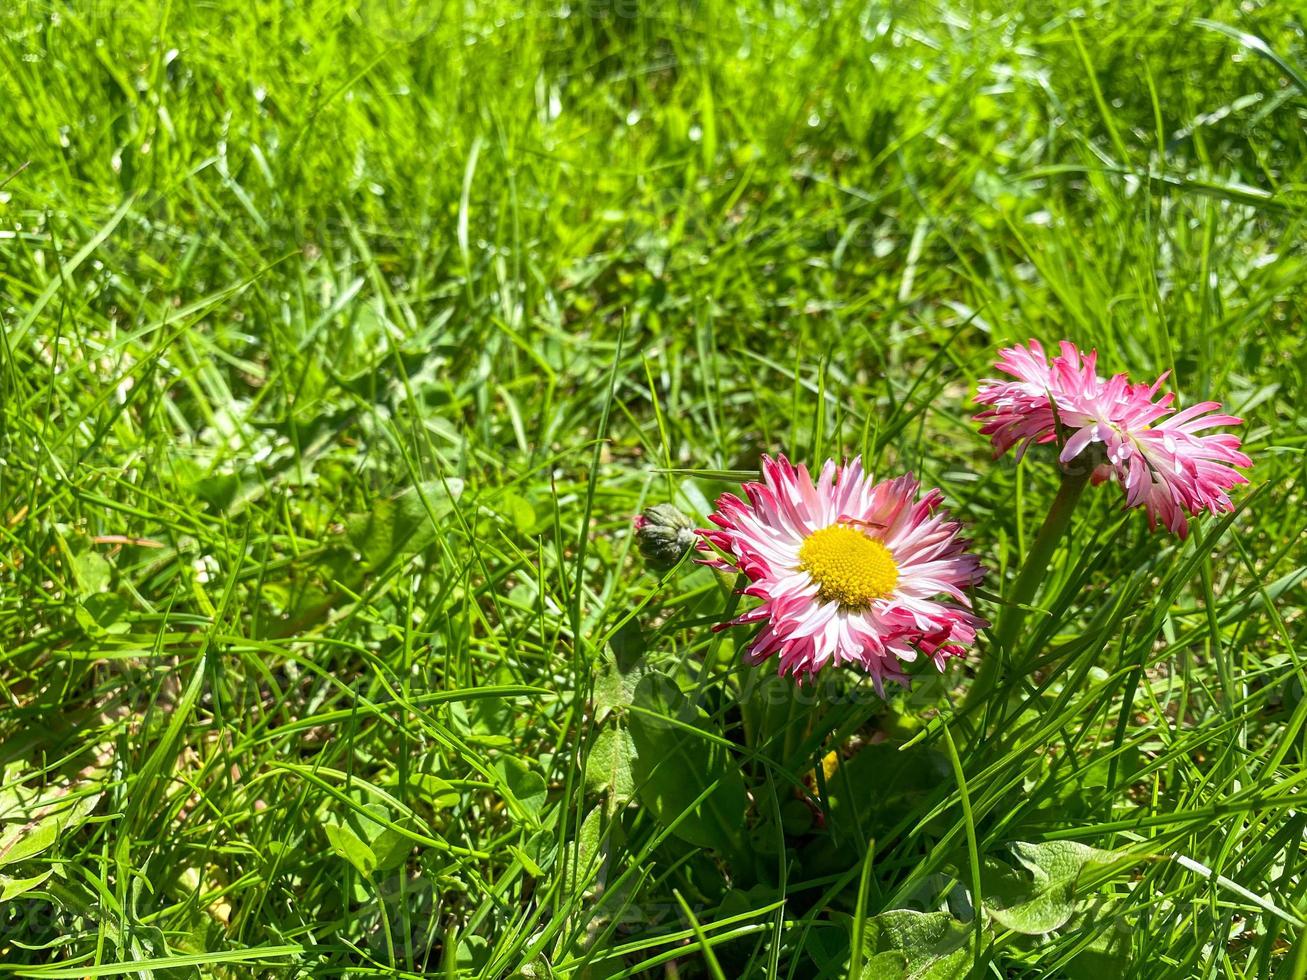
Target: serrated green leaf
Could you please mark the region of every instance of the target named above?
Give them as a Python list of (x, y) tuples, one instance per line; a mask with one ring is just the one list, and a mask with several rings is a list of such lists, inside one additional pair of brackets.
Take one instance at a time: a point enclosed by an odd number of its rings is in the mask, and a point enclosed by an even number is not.
[[(962, 923), (946, 912), (922, 912), (901, 909), (884, 912), (865, 921), (865, 952), (871, 954), (866, 967), (878, 971), (871, 974), (879, 980), (893, 976), (898, 980), (961, 980), (968, 976), (974, 961), (971, 945), (974, 935), (972, 926)], [(899, 973), (886, 972), (896, 968), (902, 956), (902, 966)]]
[(589, 754), (586, 766), (586, 778), (587, 790), (593, 793), (608, 793), (610, 807), (621, 806), (630, 800), (634, 792), (634, 783), (632, 773), (632, 761), (636, 751), (629, 730), (620, 726), (613, 726), (600, 731)]
[(1091, 865), (1108, 865), (1121, 859), (1115, 852), (1099, 850), (1073, 841), (1054, 841), (1045, 843), (1014, 842), (1009, 848), (1027, 873), (992, 860), (986, 864), (985, 911), (1002, 927), (1028, 935), (1039, 935), (1059, 929), (1069, 921), (1077, 909), (1076, 883), (1084, 870)]
[(603, 721), (613, 710), (624, 710), (633, 702), (638, 685), (647, 672), (645, 661), (646, 644), (638, 622), (632, 619), (615, 632), (601, 656), (593, 694), (596, 720)]

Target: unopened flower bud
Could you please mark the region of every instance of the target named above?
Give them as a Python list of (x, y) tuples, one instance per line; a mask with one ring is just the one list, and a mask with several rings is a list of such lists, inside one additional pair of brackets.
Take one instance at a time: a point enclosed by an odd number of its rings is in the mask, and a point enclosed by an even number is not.
[(694, 548), (697, 542), (693, 521), (671, 504), (658, 504), (647, 508), (633, 520), (639, 550), (648, 563), (655, 568), (669, 568), (675, 565), (686, 552)]

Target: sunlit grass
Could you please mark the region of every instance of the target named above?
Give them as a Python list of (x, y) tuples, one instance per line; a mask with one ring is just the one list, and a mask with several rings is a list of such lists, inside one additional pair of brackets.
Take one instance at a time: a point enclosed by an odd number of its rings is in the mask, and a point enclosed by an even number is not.
[[(0, 902), (0, 971), (52, 975), (322, 975), (649, 976), (847, 977), (856, 914), (950, 907), (971, 967), (969, 896), (985, 861), (1019, 868), (1013, 844), (1080, 843), (1120, 855), (1077, 881), (1078, 896), (1103, 903), (1039, 938), (980, 922), (991, 976), (1305, 976), (1293, 950), (1303, 918), (1303, 490), (1307, 156), (1303, 26), (1286, 5), (1218, 5), (1201, 24), (1185, 4), (920, 6), (583, 3), (528, 10), (506, 4), (28, 2), (0, 10), (0, 770), (0, 874), (28, 888)], [(738, 600), (718, 574), (687, 562), (662, 578), (638, 561), (630, 518), (664, 500), (700, 518), (770, 451), (808, 460), (861, 453), (869, 468), (941, 486), (990, 570), (978, 607), (991, 618), (1058, 485), (1048, 456), (992, 461), (968, 401), (999, 343), (1031, 337), (1098, 348), (1105, 369), (1171, 377), (1184, 404), (1214, 396), (1242, 416), (1253, 481), (1229, 519), (1204, 518), (1182, 544), (1099, 492), (1082, 504), (1020, 641), (1035, 670), (961, 713), (972, 665), (882, 701), (850, 675), (798, 705), (739, 664), (739, 639), (709, 631)], [(742, 817), (697, 847), (653, 795), (646, 745), (689, 753), (711, 801), (743, 789)], [(6, 835), (38, 826), (45, 846), (5, 864)], [(644, 675), (673, 677), (681, 692), (635, 697)], [(677, 717), (670, 743), (651, 704)]]

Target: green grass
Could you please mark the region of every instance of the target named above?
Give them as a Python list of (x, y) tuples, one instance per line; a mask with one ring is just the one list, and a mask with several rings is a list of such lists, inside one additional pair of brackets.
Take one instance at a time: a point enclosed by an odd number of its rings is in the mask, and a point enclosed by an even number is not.
[[(1307, 42), (1302, 4), (967, 4), (487, 3), (20, 1), (0, 13), (0, 874), (23, 894), (0, 897), (0, 976), (896, 977), (930, 962), (944, 976), (1307, 977), (1296, 943), (1307, 916), (1303, 546), (1307, 288)], [(774, 451), (809, 461), (861, 452), (878, 473), (918, 472), (967, 524), (990, 572), (977, 603), (992, 619), (1058, 483), (1048, 456), (992, 461), (970, 418), (970, 397), (1001, 343), (1031, 337), (1098, 347), (1105, 367), (1150, 378), (1167, 369), (1184, 403), (1213, 396), (1242, 414), (1254, 470), (1233, 517), (1201, 519), (1187, 543), (1149, 530), (1112, 487), (1087, 492), (1018, 644), (1037, 669), (1005, 681), (978, 713), (958, 713), (976, 663), (881, 701), (855, 675), (835, 677), (802, 704), (737, 665), (744, 636), (710, 632), (733, 600), (729, 580), (689, 563), (660, 579), (638, 561), (629, 520), (644, 505), (669, 500), (697, 516)], [(1010, 927), (1030, 858), (1075, 871), (1032, 899), (1061, 923), (1037, 935)], [(931, 936), (894, 937), (892, 909), (949, 910)]]

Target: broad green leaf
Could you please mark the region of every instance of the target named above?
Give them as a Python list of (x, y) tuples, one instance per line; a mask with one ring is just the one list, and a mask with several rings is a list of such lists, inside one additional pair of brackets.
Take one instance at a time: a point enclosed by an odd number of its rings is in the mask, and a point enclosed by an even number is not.
[(553, 831), (547, 828), (543, 828), (530, 836), (522, 848), (524, 852), (534, 863), (537, 867), (547, 872), (553, 865), (557, 856), (557, 840)]
[(475, 970), (484, 965), (488, 957), (489, 949), (487, 940), (479, 936), (473, 935), (468, 935), (460, 938), (456, 948), (456, 963), (460, 970)]
[(116, 593), (99, 592), (88, 596), (74, 608), (74, 614), (79, 624), (90, 636), (111, 635), (120, 635), (129, 631), (131, 624), (123, 619), (129, 611), (128, 603)]
[(631, 735), (637, 754), (631, 766), (637, 795), (664, 826), (674, 826), (673, 834), (696, 846), (711, 848), (729, 856), (742, 854), (747, 796), (741, 770), (724, 746), (695, 732), (716, 735), (706, 714), (688, 702), (670, 678), (651, 672), (637, 685), (634, 705), (642, 710), (632, 710), (629, 717)]
[(98, 803), (100, 795), (95, 794), (70, 800), (66, 798), (50, 802), (32, 802), (32, 808), (44, 811), (37, 819), (14, 823), (0, 831), (0, 867), (18, 862), (40, 853), (54, 844), (60, 834), (82, 824)]
[(193, 479), (188, 488), (216, 513), (224, 513), (230, 509), (242, 487), (241, 477), (235, 473), (215, 473)]
[(1108, 778), (1114, 770), (1129, 772), (1137, 768), (1140, 753), (1138, 747), (1128, 747), (1116, 757), (1115, 768), (1111, 760), (1103, 759), (1092, 760), (1083, 764), (1078, 760), (1064, 758), (1051, 764), (1046, 778), (1034, 786), (1026, 795), (1031, 803), (1031, 819), (1064, 826), (1079, 819), (1085, 819), (1101, 805), (1102, 795), (1108, 792)]
[(1121, 859), (1115, 852), (1099, 850), (1073, 841), (1053, 841), (1041, 844), (1016, 842), (1009, 847), (1026, 872), (992, 861), (986, 864), (985, 911), (1004, 928), (1030, 935), (1047, 933), (1063, 927), (1076, 912), (1076, 884), (1083, 871), (1091, 865), (1109, 865)]
[(597, 737), (588, 757), (585, 771), (587, 790), (593, 793), (608, 793), (610, 809), (623, 805), (630, 800), (634, 792), (634, 782), (632, 774), (632, 760), (635, 754), (635, 746), (629, 731), (624, 727), (615, 725), (602, 730)]
[(528, 534), (536, 526), (537, 518), (533, 507), (525, 498), (511, 491), (506, 491), (500, 499), (498, 509), (509, 521), (519, 534)]
[(639, 623), (633, 618), (615, 632), (601, 656), (593, 693), (596, 720), (602, 721), (613, 710), (625, 710), (634, 700), (637, 687), (647, 671), (645, 660), (646, 645)]
[(88, 551), (76, 556), (74, 560), (74, 572), (80, 595), (84, 598), (99, 592), (108, 587), (112, 576), (112, 567), (109, 561), (97, 552)]
[(501, 761), (499, 768), (511, 792), (523, 806), (530, 816), (538, 818), (547, 800), (547, 784), (542, 776), (519, 759), (509, 757)]
[[(391, 870), (403, 864), (415, 846), (415, 842), (409, 837), (381, 824), (365, 820), (364, 825), (372, 831), (366, 838), (369, 847), (374, 854), (377, 870)], [(406, 815), (391, 815), (383, 805), (374, 802), (366, 807), (406, 829), (417, 829), (412, 818)]]
[(8, 901), (42, 884), (52, 873), (53, 868), (40, 874), (22, 879), (10, 878), (0, 875), (0, 903)]
[(909, 966), (908, 957), (902, 952), (895, 950), (890, 950), (870, 956), (866, 961), (861, 972), (861, 980), (903, 980), (908, 974)]
[(1066, 927), (1093, 936), (1088, 945), (1062, 968), (1071, 980), (1098, 980), (1105, 977), (1121, 977), (1129, 974), (1132, 935), (1130, 928), (1114, 910), (1111, 901), (1100, 895), (1095, 901), (1079, 910)]
[(577, 850), (574, 863), (571, 867), (571, 886), (573, 890), (587, 886), (602, 860), (601, 845), (603, 822), (603, 807), (595, 806), (586, 816), (577, 832)]
[(543, 870), (535, 860), (533, 856), (522, 848), (514, 844), (508, 844), (508, 849), (518, 860), (527, 874), (533, 877), (541, 877), (543, 874)]
[(863, 746), (851, 759), (842, 760), (824, 782), (831, 813), (830, 829), (842, 839), (881, 837), (902, 819), (902, 814), (918, 806), (950, 778), (947, 759), (940, 753), (923, 746), (914, 746), (902, 752), (896, 744), (886, 742)]
[(435, 539), (437, 531), (434, 521), (442, 518), (451, 510), (462, 489), (462, 481), (451, 479), (447, 481), (430, 481), (404, 491), (394, 498), (377, 500), (369, 513), (352, 515), (346, 522), (347, 537), (369, 570), (378, 570), (388, 565), (395, 559), (421, 551)]
[(10, 828), (0, 835), (0, 867), (30, 858), (52, 846), (59, 837), (59, 823), (54, 819), (46, 818), (33, 825), (22, 825)]
[(324, 828), (333, 852), (348, 861), (366, 878), (370, 878), (377, 865), (377, 857), (371, 848), (348, 826), (341, 824), (326, 824)]
[(458, 790), (442, 778), (426, 773), (420, 773), (409, 776), (409, 785), (418, 791), (420, 797), (436, 809), (446, 808), (455, 806), (461, 801), (461, 795)]
[(465, 737), (481, 746), (506, 749), (514, 744), (513, 739), (504, 733), (514, 730), (516, 714), (514, 705), (507, 700), (497, 696), (477, 699), (460, 708), (460, 714), (465, 715), (469, 727)]
[(973, 927), (959, 921), (946, 912), (922, 912), (901, 909), (884, 912), (865, 921), (864, 953), (868, 958), (861, 976), (884, 980), (962, 980), (970, 975), (974, 960), (972, 944), (974, 936)]
[[(341, 808), (331, 811), (325, 826), (330, 838), (333, 826), (347, 830), (371, 852), (371, 868), (378, 870), (390, 870), (403, 864), (415, 846), (413, 838), (395, 829), (390, 825), (421, 833), (423, 829), (411, 813), (401, 808), (393, 807), (375, 798), (357, 784), (346, 790), (346, 795), (357, 801), (358, 807)], [(339, 854), (362, 868), (349, 854), (337, 849)], [(358, 860), (366, 860), (366, 856), (358, 852)], [(341, 836), (341, 844), (348, 842)]]

